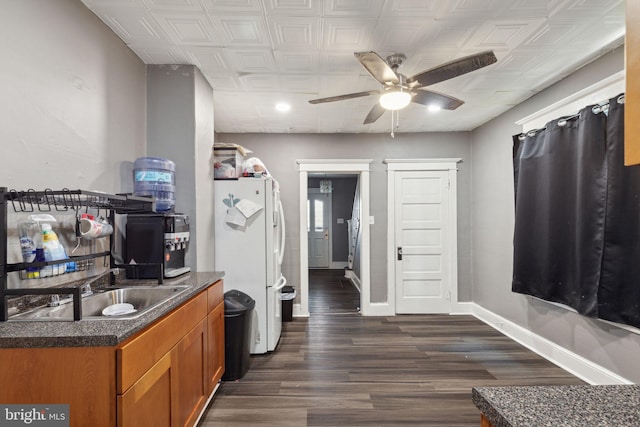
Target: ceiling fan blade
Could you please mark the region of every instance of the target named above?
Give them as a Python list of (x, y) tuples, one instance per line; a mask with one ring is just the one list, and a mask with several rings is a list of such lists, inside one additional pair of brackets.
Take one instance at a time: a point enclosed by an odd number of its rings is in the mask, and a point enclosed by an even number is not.
[(454, 110), (464, 104), (464, 101), (451, 96), (445, 95), (437, 92), (425, 90), (414, 90), (413, 93), (412, 102), (427, 106), (432, 105), (448, 110)]
[(377, 53), (371, 51), (369, 52), (355, 52), (354, 55), (371, 76), (383, 85), (398, 84), (400, 81), (397, 75), (384, 59), (380, 57)]
[(381, 117), (386, 110), (378, 103), (376, 103), (370, 111), (364, 121), (363, 124), (369, 124), (374, 123), (377, 119)]
[(367, 91), (363, 92), (353, 93), (341, 95), (329, 97), (310, 100), (308, 102), (312, 104), (316, 104), (330, 102), (338, 101), (355, 98), (368, 96), (380, 93), (377, 91)]
[(493, 51), (485, 51), (480, 53), (454, 60), (410, 77), (407, 82), (410, 87), (415, 88), (434, 84), (459, 76), (495, 63), (497, 59)]

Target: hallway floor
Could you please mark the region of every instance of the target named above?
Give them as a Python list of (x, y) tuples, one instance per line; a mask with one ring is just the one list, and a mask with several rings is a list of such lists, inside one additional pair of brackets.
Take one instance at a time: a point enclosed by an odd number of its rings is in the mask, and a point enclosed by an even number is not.
[(344, 277), (344, 270), (328, 270), (314, 269), (309, 271), (309, 311), (312, 316), (316, 314), (359, 314), (360, 294), (350, 280)]
[(583, 384), (580, 380), (530, 351), (471, 316), (427, 315), (406, 315), (391, 317), (363, 317), (357, 313), (358, 293), (347, 281), (325, 271), (311, 276), (310, 287), (310, 319), (298, 318), (283, 324), (283, 331), (278, 347), (272, 354), (251, 356), (251, 366), (246, 376), (238, 381), (222, 383), (199, 427), (230, 426), (242, 427), (257, 426), (299, 427), (310, 426), (480, 426), (480, 415), (471, 400), (471, 388), (476, 386)]

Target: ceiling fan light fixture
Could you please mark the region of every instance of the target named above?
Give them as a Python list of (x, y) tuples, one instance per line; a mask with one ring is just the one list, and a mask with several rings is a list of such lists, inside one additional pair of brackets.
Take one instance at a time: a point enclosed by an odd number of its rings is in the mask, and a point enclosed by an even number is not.
[(390, 89), (380, 96), (379, 102), (382, 107), (388, 110), (398, 110), (406, 107), (410, 103), (411, 99), (411, 94), (402, 90), (402, 88), (397, 89)]
[(276, 111), (277, 110), (281, 112), (285, 112), (289, 111), (291, 107), (290, 106), (289, 104), (282, 102), (275, 104)]

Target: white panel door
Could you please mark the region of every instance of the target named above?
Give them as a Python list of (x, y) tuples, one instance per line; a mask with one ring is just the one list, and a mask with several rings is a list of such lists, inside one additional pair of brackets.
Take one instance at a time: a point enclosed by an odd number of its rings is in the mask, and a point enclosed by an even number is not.
[(448, 171), (398, 171), (395, 180), (395, 235), (396, 257), (395, 265), (396, 303), (396, 314), (407, 314), (449, 313), (451, 308), (450, 278), (448, 276), (450, 258), (447, 235), (450, 227), (448, 223), (449, 196)]
[(325, 193), (313, 192), (309, 189), (308, 198), (308, 222), (307, 226), (308, 232), (308, 264), (309, 268), (328, 268), (330, 263), (329, 256), (331, 213), (331, 193)]

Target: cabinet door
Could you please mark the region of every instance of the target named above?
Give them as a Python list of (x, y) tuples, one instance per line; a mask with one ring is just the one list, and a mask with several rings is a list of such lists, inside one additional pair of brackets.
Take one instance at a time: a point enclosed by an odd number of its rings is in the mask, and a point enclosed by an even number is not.
[(208, 377), (209, 393), (213, 391), (216, 385), (221, 378), (224, 372), (225, 363), (224, 324), (224, 303), (219, 303), (208, 315), (207, 321), (208, 325), (208, 354), (207, 358), (208, 364)]
[(626, 24), (625, 47), (626, 84), (625, 99), (625, 165), (635, 165), (640, 164), (640, 122), (638, 118), (640, 114), (640, 28), (637, 23), (640, 21), (640, 2), (636, 0), (626, 0)]
[(176, 373), (172, 363), (173, 352), (169, 352), (163, 357), (123, 394), (117, 396), (117, 409), (118, 427), (145, 427), (149, 426), (166, 427), (173, 425), (172, 418), (176, 417), (177, 410), (176, 400), (171, 397), (176, 395)]
[[(0, 404), (70, 404), (70, 427), (100, 426), (114, 426), (116, 421), (115, 352), (112, 347), (57, 347), (35, 348), (0, 348)], [(0, 417), (4, 420), (4, 412)], [(20, 423), (7, 422), (16, 425)]]
[(178, 376), (176, 398), (178, 406), (178, 426), (193, 426), (205, 404), (209, 395), (208, 391), (207, 370), (207, 319), (205, 318), (195, 327), (179, 342), (174, 351), (176, 352), (175, 359)]

